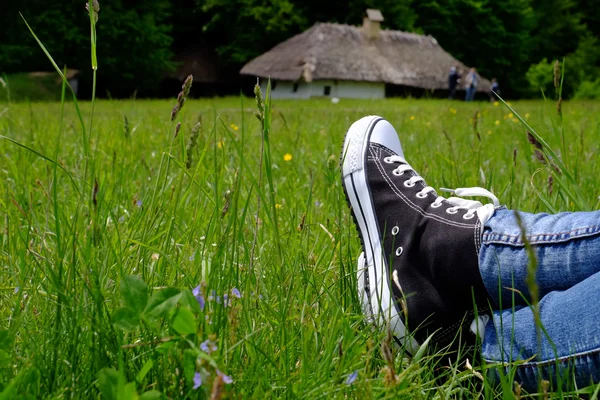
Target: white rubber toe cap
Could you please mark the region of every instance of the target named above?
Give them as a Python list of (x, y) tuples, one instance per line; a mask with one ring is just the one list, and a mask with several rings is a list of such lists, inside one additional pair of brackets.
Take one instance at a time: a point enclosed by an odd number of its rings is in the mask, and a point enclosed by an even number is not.
[(398, 155), (403, 157), (404, 156), (401, 144), (397, 133), (390, 123), (382, 118), (377, 116), (366, 116), (353, 123), (347, 132), (342, 155), (342, 162), (343, 176), (345, 177), (354, 172), (361, 171), (364, 167), (366, 154), (369, 142), (379, 144), (386, 147)]
[(390, 123), (386, 120), (382, 119), (376, 123), (371, 134), (370, 141), (384, 146), (391, 150), (399, 156), (404, 157), (403, 150), (398, 135), (396, 131)]

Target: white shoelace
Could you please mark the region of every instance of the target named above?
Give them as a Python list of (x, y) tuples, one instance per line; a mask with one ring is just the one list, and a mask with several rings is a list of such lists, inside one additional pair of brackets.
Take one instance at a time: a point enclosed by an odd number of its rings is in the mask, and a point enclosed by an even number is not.
[[(479, 187), (462, 188), (452, 189), (442, 188), (439, 190), (451, 193), (457, 197), (445, 198), (439, 195), (433, 187), (426, 185), (424, 180), (410, 165), (403, 157), (395, 155), (383, 158), (385, 163), (401, 163), (398, 167), (392, 171), (394, 176), (402, 176), (405, 172), (412, 171), (415, 175), (404, 181), (404, 186), (409, 187), (414, 187), (416, 183), (421, 182), (426, 186), (415, 195), (419, 198), (424, 198), (430, 193), (434, 193), (437, 197), (430, 207), (436, 208), (441, 207), (444, 201), (449, 202), (452, 206), (446, 209), (447, 214), (456, 214), (460, 208), (468, 210), (462, 217), (467, 220), (473, 218), (476, 213), (482, 224), (485, 224), (493, 214), (496, 208), (500, 206), (498, 198), (492, 193), (486, 189)], [(464, 199), (460, 197), (487, 197), (494, 203), (484, 205), (478, 201)]]

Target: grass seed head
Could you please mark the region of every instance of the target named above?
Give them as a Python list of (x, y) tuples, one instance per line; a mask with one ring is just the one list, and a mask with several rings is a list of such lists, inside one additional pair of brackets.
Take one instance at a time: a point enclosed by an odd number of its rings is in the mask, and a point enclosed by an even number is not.
[(547, 161), (542, 151), (536, 149), (534, 153), (535, 157), (538, 161), (544, 165), (548, 164), (547, 163)]
[(184, 82), (184, 83), (182, 86), (182, 92), (184, 97), (187, 98), (190, 92), (192, 86), (193, 80), (193, 76), (191, 75), (189, 75)]
[[(100, 10), (100, 8), (98, 0), (93, 0), (92, 3), (92, 11), (95, 23), (98, 22), (99, 15), (98, 14)], [(87, 1), (85, 6), (88, 13), (90, 13), (89, 4)]]
[(179, 106), (177, 103), (173, 108), (171, 114), (171, 123), (175, 119), (179, 111)]
[(176, 138), (178, 135), (181, 128), (181, 122), (178, 122), (178, 123), (175, 128), (174, 134), (174, 138)]
[(561, 74), (560, 63), (557, 59), (554, 64), (553, 71), (553, 81), (555, 89), (559, 90), (560, 80)]
[(193, 76), (189, 75), (184, 82), (182, 86), (182, 91), (178, 95), (177, 99), (177, 103), (172, 110), (171, 115), (171, 122), (173, 122), (183, 107), (191, 89), (193, 81)]
[(186, 149), (186, 168), (189, 169), (191, 168), (193, 161), (193, 152), (197, 144), (198, 139), (202, 124), (200, 120), (193, 128), (191, 132), (190, 137)]
[(260, 122), (263, 123), (264, 119), (264, 106), (262, 97), (262, 93), (258, 80), (257, 81), (254, 88), (254, 93), (256, 101), (257, 109), (256, 115)]
[(543, 147), (541, 143), (539, 141), (530, 131), (526, 131), (528, 142), (533, 145), (536, 149), (541, 150), (543, 149)]

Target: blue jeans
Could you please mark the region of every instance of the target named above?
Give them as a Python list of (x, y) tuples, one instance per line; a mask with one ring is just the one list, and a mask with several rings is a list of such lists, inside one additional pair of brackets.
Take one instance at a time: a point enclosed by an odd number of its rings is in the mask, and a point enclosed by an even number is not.
[(468, 101), (473, 101), (475, 97), (476, 91), (476, 87), (472, 86), (471, 86), (466, 89), (466, 96), (465, 100)]
[[(500, 367), (490, 371), (489, 376), (499, 378), (499, 369), (505, 373), (511, 370), (515, 374), (514, 379), (530, 391), (535, 391), (541, 379), (549, 380), (555, 390), (559, 385), (572, 388), (573, 377), (578, 388), (600, 382), (600, 212), (561, 213), (556, 215), (519, 213), (526, 231), (527, 240), (532, 244), (537, 260), (537, 270), (535, 274), (539, 295), (539, 314), (542, 330), (537, 330), (533, 311), (530, 306), (531, 294), (526, 281), (529, 258), (513, 210), (498, 209), (485, 225), (479, 259), (482, 278), (491, 297), (496, 303), (482, 339), (482, 356), (488, 366), (495, 365)], [(502, 362), (515, 362), (517, 366), (502, 368)]]

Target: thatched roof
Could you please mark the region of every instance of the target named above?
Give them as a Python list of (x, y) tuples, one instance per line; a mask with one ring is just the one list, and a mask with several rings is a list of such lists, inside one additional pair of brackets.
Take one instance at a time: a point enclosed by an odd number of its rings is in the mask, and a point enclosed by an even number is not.
[[(242, 68), (241, 74), (278, 80), (297, 81), (302, 78), (306, 81), (329, 79), (357, 81), (378, 82), (429, 89), (448, 89), (448, 71), (453, 66), (458, 66), (465, 76), (469, 68), (444, 51), (433, 37), (392, 30), (381, 30), (377, 38), (369, 38), (361, 27), (330, 23), (317, 23), (308, 30), (291, 38), (251, 61)], [(490, 90), (490, 81), (482, 78), (477, 90)]]

